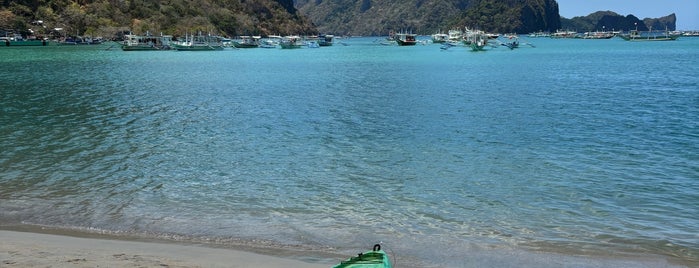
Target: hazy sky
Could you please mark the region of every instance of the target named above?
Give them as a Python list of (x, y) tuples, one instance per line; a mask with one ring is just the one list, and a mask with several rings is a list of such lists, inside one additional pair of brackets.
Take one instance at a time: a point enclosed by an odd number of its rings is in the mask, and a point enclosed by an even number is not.
[(559, 12), (562, 17), (571, 18), (577, 16), (584, 16), (597, 11), (612, 11), (624, 16), (632, 14), (640, 19), (649, 18), (656, 18), (675, 13), (677, 17), (677, 23), (676, 25), (678, 30), (699, 30), (699, 0), (664, 0), (660, 1), (656, 0), (651, 1), (647, 0), (557, 0), (559, 7)]

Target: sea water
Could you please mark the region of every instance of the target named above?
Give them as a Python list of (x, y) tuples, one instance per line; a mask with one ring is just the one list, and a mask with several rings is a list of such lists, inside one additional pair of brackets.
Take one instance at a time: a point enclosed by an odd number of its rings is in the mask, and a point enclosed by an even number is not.
[(339, 39), (334, 46), (315, 49), (246, 49), (205, 52), (150, 51), (124, 52), (115, 44), (80, 47), (0, 48), (0, 222), (6, 226), (17, 224), (116, 234), (124, 234), (221, 244), (243, 244), (281, 249), (298, 248), (311, 255), (316, 251), (349, 256), (382, 242), (398, 267), (607, 266), (664, 266), (669, 264), (698, 265), (699, 259), (699, 39), (683, 38), (673, 42), (626, 42), (620, 39), (600, 40), (525, 39), (515, 51), (502, 46), (475, 53), (461, 46), (443, 50), (439, 45), (383, 46), (377, 37)]

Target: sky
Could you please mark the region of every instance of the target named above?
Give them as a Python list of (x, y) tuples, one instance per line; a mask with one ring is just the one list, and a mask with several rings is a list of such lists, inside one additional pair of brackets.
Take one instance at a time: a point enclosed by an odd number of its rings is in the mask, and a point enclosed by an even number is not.
[(675, 12), (677, 19), (676, 25), (677, 30), (699, 30), (699, 0), (599, 0), (556, 0), (559, 5), (559, 12), (562, 17), (569, 18), (577, 16), (585, 16), (597, 11), (612, 11), (624, 16), (631, 14), (641, 19), (648, 18), (657, 18), (669, 15)]

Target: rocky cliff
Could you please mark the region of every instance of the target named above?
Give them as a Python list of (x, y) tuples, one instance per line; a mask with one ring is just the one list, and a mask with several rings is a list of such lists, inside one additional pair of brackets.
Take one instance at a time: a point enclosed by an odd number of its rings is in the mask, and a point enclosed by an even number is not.
[(545, 30), (553, 31), (560, 28), (560, 17), (558, 11), (558, 3), (554, 0), (409, 0), (405, 1), (383, 0), (296, 0), (296, 6), (300, 12), (311, 19), (321, 32), (340, 34), (363, 35), (384, 35), (391, 31), (410, 31), (423, 34), (427, 34), (450, 29), (467, 27), (474, 28), (495, 32), (515, 32), (526, 33), (534, 31)]
[(594, 31), (613, 30), (627, 31), (637, 29), (641, 31), (646, 31), (650, 28), (657, 30), (665, 30), (666, 28), (671, 31), (676, 29), (676, 16), (674, 13), (664, 17), (658, 18), (646, 18), (642, 20), (633, 15), (623, 16), (611, 11), (598, 11), (585, 16), (574, 17), (570, 19), (564, 18), (561, 19), (562, 27), (564, 29), (574, 30), (580, 32)]

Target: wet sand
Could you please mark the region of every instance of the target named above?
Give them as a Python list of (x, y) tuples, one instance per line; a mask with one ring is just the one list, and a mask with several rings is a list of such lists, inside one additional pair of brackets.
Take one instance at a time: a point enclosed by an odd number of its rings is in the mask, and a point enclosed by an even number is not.
[(264, 268), (287, 267), (331, 267), (333, 263), (311, 263), (289, 258), (283, 258), (229, 249), (169, 243), (145, 242), (73, 237), (69, 236), (0, 230), (0, 267), (173, 267), (255, 267)]

